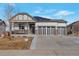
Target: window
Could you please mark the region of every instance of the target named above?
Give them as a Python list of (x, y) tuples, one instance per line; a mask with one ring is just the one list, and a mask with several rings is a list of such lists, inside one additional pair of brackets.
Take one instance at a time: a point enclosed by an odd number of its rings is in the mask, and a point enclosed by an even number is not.
[(16, 20), (18, 20), (18, 18), (20, 17), (16, 16)]
[(23, 15), (19, 15), (19, 20), (23, 20)]
[(24, 20), (27, 20), (27, 15), (24, 15)]
[(28, 20), (32, 20), (32, 18), (28, 17)]

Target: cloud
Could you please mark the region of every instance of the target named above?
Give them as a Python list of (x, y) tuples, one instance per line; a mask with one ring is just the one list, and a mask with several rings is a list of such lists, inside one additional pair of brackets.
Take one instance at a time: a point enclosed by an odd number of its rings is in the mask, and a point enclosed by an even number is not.
[(49, 9), (44, 11), (46, 12), (44, 13), (53, 13), (57, 11), (56, 9)]
[(14, 6), (15, 6), (15, 3), (10, 3), (7, 5)]
[(70, 17), (75, 14), (76, 14), (76, 11), (63, 10), (53, 9), (39, 9), (35, 11), (34, 14), (40, 16), (47, 18), (51, 18), (51, 19), (55, 18), (60, 19), (65, 19)]
[(36, 11), (33, 13), (39, 14), (40, 12), (41, 11)]
[(66, 16), (74, 14), (76, 12), (64, 10), (60, 10), (62, 11), (58, 11), (55, 15), (56, 16)]
[(41, 9), (39, 10), (34, 11), (35, 14), (39, 14), (43, 11)]
[(42, 9), (38, 9), (33, 12), (36, 14), (48, 14), (52, 13), (56, 11), (56, 9), (45, 9), (47, 10)]
[(41, 15), (41, 17), (53, 19), (51, 18), (53, 17), (45, 15)]

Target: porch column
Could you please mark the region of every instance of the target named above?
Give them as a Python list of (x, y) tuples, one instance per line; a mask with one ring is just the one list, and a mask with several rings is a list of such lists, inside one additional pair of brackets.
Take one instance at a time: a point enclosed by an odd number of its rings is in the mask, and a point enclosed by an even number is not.
[(41, 33), (43, 36), (43, 27), (41, 25)]
[(67, 24), (66, 22), (65, 30), (65, 34), (66, 36), (68, 31), (67, 30)]
[(56, 35), (58, 35), (58, 22), (57, 25), (55, 27), (56, 31)]
[(9, 29), (11, 34), (11, 28), (12, 24), (10, 23), (13, 23), (9, 21), (9, 26), (10, 24)]
[(29, 34), (29, 25), (27, 21), (27, 34)]
[(10, 25), (11, 27), (10, 32), (11, 30), (11, 35), (13, 30), (14, 31), (13, 25), (14, 27), (13, 21)]
[(38, 35), (38, 26), (35, 26), (35, 34)]
[(57, 26), (55, 26), (55, 31), (57, 36), (58, 35), (57, 30)]
[(46, 27), (46, 36), (47, 34), (47, 25)]
[(50, 36), (51, 34), (51, 25), (50, 27)]

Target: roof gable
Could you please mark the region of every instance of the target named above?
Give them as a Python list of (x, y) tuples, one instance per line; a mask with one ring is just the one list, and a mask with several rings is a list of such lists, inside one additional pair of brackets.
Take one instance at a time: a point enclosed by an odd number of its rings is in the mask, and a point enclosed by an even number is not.
[(17, 14), (10, 19), (11, 22), (21, 22), (19, 21), (24, 22), (35, 22), (33, 19), (33, 17), (26, 13), (19, 13)]

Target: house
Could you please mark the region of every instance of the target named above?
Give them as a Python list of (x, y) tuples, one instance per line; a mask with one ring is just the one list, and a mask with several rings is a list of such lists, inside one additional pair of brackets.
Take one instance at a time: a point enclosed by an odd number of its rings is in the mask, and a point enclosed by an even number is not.
[(3, 34), (4, 36), (4, 34), (6, 30), (6, 26), (5, 22), (0, 19), (0, 38)]
[(37, 16), (34, 16), (34, 17), (30, 15), (27, 13), (19, 13), (17, 14), (10, 19), (10, 32), (12, 36), (22, 36), (33, 35), (37, 34), (35, 35), (66, 35), (67, 31), (66, 30), (66, 24), (67, 22), (63, 20), (59, 19), (51, 19)]
[(37, 16), (33, 18), (37, 19), (36, 20), (36, 24), (35, 24), (37, 28), (37, 34), (50, 35), (66, 35), (66, 28), (67, 22), (61, 19), (50, 19), (42, 17), (39, 17)]
[(70, 35), (74, 35), (78, 36), (79, 34), (79, 21), (75, 21), (77, 22), (74, 22), (68, 25), (67, 28), (67, 34)]

